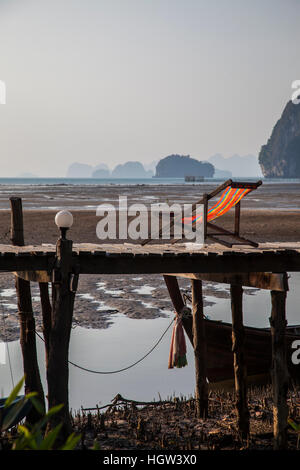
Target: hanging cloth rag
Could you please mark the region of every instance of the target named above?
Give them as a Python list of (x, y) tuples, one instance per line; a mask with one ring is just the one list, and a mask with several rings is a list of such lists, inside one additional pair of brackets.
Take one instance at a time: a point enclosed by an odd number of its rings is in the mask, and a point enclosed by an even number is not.
[(170, 369), (175, 367), (179, 368), (183, 367), (187, 365), (186, 350), (186, 344), (182, 321), (179, 315), (176, 312), (176, 317), (173, 328), (169, 357), (168, 368)]

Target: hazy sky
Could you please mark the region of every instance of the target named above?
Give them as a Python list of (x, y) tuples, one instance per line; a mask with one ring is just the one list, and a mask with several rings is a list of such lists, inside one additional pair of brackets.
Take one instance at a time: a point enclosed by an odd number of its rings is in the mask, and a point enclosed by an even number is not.
[(0, 0), (0, 79), (7, 83), (7, 105), (0, 105), (0, 138), (1, 176), (12, 176), (26, 171), (43, 176), (64, 176), (69, 164), (76, 161), (92, 164), (106, 163), (110, 166), (129, 160), (152, 161), (172, 153), (184, 153), (203, 160), (218, 152), (228, 156), (233, 153), (257, 155), (290, 97), (292, 80), (300, 79), (299, 51), (300, 41), (300, 0), (16, 0)]

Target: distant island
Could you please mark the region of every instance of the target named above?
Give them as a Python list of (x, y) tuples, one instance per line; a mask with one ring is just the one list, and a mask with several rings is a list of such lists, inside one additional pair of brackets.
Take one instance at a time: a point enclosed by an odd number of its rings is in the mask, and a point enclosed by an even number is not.
[(92, 172), (91, 177), (96, 178), (109, 178), (110, 176), (110, 170), (108, 166), (105, 164), (101, 163), (99, 164), (93, 168)]
[(138, 161), (129, 161), (117, 165), (111, 170), (106, 163), (100, 163), (94, 166), (89, 164), (75, 162), (70, 165), (67, 171), (67, 178), (96, 178), (100, 179), (111, 178), (131, 178), (142, 179), (154, 177), (157, 178), (185, 178), (186, 176), (225, 179), (233, 177), (261, 177), (262, 173), (256, 156), (252, 155), (248, 155), (242, 156), (235, 154), (227, 158), (218, 153), (204, 160), (193, 158), (189, 155), (172, 154), (158, 160), (154, 160), (150, 163), (142, 163)]
[(123, 164), (119, 164), (111, 171), (107, 165), (102, 163), (99, 164), (94, 167), (92, 165), (75, 162), (70, 165), (67, 171), (67, 177), (70, 178), (151, 178), (154, 173), (151, 169), (145, 169), (142, 163), (135, 161), (128, 161)]
[(109, 178), (110, 176), (110, 170), (108, 169), (98, 169), (92, 172), (92, 178)]
[(194, 158), (191, 158), (190, 155), (182, 155), (175, 154), (167, 156), (159, 161), (156, 167), (156, 171), (155, 178), (183, 178), (188, 175), (193, 176), (213, 177), (215, 171), (214, 167), (211, 163), (205, 162), (200, 161)]
[(144, 166), (139, 162), (137, 161), (130, 161), (123, 164), (120, 164), (115, 167), (111, 174), (112, 178), (150, 178), (153, 176), (153, 172), (150, 170), (145, 170)]
[(67, 171), (66, 177), (69, 178), (88, 178), (92, 177), (93, 167), (93, 166), (86, 164), (75, 162), (70, 165)]
[(278, 120), (266, 145), (262, 146), (259, 156), (259, 162), (261, 166), (264, 177), (300, 178), (300, 104), (296, 105), (290, 100), (286, 106), (279, 120)]

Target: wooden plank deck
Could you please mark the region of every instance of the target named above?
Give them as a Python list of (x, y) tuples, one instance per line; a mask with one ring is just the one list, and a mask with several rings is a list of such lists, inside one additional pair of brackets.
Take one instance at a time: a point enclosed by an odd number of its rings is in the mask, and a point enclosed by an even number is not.
[[(293, 243), (263, 243), (257, 248), (246, 246), (237, 246), (233, 248), (229, 248), (216, 244), (211, 244), (200, 247), (195, 244), (179, 244), (175, 245), (161, 244), (152, 244), (145, 246), (127, 243), (121, 244), (73, 244), (73, 267), (83, 274), (130, 274), (165, 273), (221, 273), (270, 272), (300, 271), (300, 242)], [(4, 272), (17, 271), (52, 271), (55, 261), (55, 245), (45, 244), (37, 246), (29, 245), (21, 247), (9, 245), (0, 245), (0, 271)]]

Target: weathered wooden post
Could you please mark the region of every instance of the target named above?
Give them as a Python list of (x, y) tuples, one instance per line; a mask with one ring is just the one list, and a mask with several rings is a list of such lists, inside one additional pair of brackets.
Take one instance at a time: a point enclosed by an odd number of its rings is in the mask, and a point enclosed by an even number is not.
[(286, 351), (285, 339), (286, 323), (286, 292), (271, 291), (271, 296), (272, 308), (270, 322), (271, 326), (272, 344), (272, 375), (273, 397), (273, 419), (274, 441), (274, 449), (279, 450), (285, 449), (287, 444), (287, 429), (288, 409), (287, 402), (288, 380), (289, 377), (287, 368)]
[[(206, 377), (206, 349), (205, 326), (203, 311), (202, 282), (198, 280), (192, 280), (192, 295), (193, 311), (192, 328), (190, 328), (190, 318), (183, 316), (182, 321), (183, 326), (194, 348), (195, 360), (196, 384), (195, 394), (196, 398), (196, 409), (198, 417), (206, 418), (208, 414), (208, 389)], [(177, 312), (181, 312), (184, 306), (185, 306), (182, 297), (176, 276), (163, 275), (174, 307)]]
[(48, 366), (49, 354), (49, 348), (50, 336), (51, 324), (52, 306), (50, 301), (49, 292), (49, 287), (47, 282), (40, 282), (39, 285), (40, 294), (41, 302), (41, 306), (43, 321), (43, 333), (45, 344), (45, 352), (46, 370)]
[(250, 429), (249, 422), (249, 413), (247, 399), (247, 372), (245, 360), (244, 344), (245, 340), (245, 335), (243, 323), (243, 313), (242, 304), (243, 290), (241, 286), (231, 284), (230, 288), (231, 294), (232, 324), (232, 348), (234, 359), (235, 390), (236, 392), (236, 404), (238, 416), (238, 428), (242, 438), (245, 439), (249, 436)]
[[(181, 312), (185, 305), (181, 294), (176, 276), (163, 275), (170, 297), (176, 312)], [(184, 329), (190, 340), (191, 344), (193, 344), (193, 339), (192, 324), (191, 320), (192, 316), (182, 316), (182, 322)]]
[(204, 243), (205, 243), (207, 236), (207, 224), (208, 206), (208, 194), (206, 193), (204, 194), (203, 195), (203, 226)]
[(234, 234), (238, 236), (239, 236), (240, 228), (240, 210), (241, 206), (239, 205), (242, 203), (238, 202), (235, 206), (235, 215), (234, 230)]
[(72, 267), (72, 241), (65, 238), (65, 234), (64, 227), (60, 227), (62, 232), (62, 237), (57, 241), (56, 254), (57, 259), (55, 268), (53, 272), (52, 295), (52, 305), (51, 326), (49, 338), (49, 352), (47, 374), (49, 408), (60, 404), (64, 405), (60, 412), (52, 416), (51, 422), (49, 427), (53, 427), (62, 422), (63, 424), (61, 431), (60, 439), (64, 439), (71, 431), (71, 424), (69, 412), (68, 383), (69, 374), (68, 361), (69, 344), (72, 322), (75, 292), (71, 289)]
[(207, 418), (208, 414), (208, 390), (206, 368), (206, 346), (205, 325), (203, 311), (202, 281), (193, 279), (191, 280), (192, 287), (193, 322), (193, 342), (195, 361), (196, 387), (195, 390), (197, 418)]
[[(25, 394), (32, 392), (37, 392), (40, 402), (44, 408), (45, 404), (44, 394), (39, 371), (36, 346), (35, 323), (32, 306), (30, 282), (15, 275), (15, 284), (17, 296), (19, 320), (20, 324), (20, 341), (23, 359), (23, 365), (25, 377)], [(21, 198), (14, 197), (10, 198), (11, 212), (11, 240), (13, 245), (20, 246), (24, 246), (24, 234), (23, 223), (22, 202)], [(40, 416), (36, 409), (33, 407), (27, 416), (27, 421), (32, 424), (39, 420)]]

